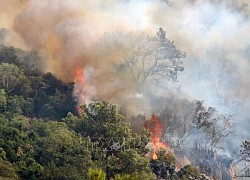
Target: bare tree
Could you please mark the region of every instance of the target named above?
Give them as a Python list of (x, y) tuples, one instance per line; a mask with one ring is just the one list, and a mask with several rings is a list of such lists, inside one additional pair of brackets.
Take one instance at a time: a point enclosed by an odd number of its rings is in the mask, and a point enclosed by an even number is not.
[(135, 80), (138, 86), (140, 86), (149, 81), (158, 83), (166, 80), (177, 81), (177, 75), (178, 71), (183, 71), (184, 69), (182, 65), (183, 61), (182, 60), (186, 55), (184, 53), (177, 49), (173, 42), (166, 38), (166, 32), (160, 27), (156, 35), (150, 36), (144, 34), (122, 33), (118, 33), (106, 34), (101, 41), (106, 46), (103, 53), (109, 54), (111, 53), (107, 51), (112, 51), (115, 58), (119, 59), (117, 65), (119, 73), (126, 73), (131, 75), (131, 79)]
[(203, 146), (212, 150), (215, 148), (218, 148), (218, 146), (221, 142), (222, 139), (233, 133), (233, 126), (231, 122), (232, 117), (230, 115), (226, 114), (221, 115), (218, 112), (215, 108), (211, 107), (205, 108), (202, 103), (201, 101), (197, 101), (197, 104), (196, 115), (194, 118), (192, 123), (195, 125), (194, 132), (196, 134), (202, 134), (200, 140), (204, 141), (205, 139), (205, 143), (202, 143)]
[[(214, 150), (214, 148), (220, 148), (219, 146), (222, 142), (222, 140), (234, 132), (233, 125), (231, 121), (232, 117), (227, 114), (219, 114), (215, 108), (211, 107), (206, 108), (201, 101), (189, 101), (184, 99), (180, 99), (172, 97), (168, 98), (162, 99), (157, 99), (158, 104), (155, 104), (155, 106), (163, 106), (166, 108), (161, 111), (159, 118), (165, 125), (164, 132), (167, 136), (168, 134), (179, 140), (182, 145), (187, 144), (190, 148), (190, 145), (194, 147), (206, 149)], [(164, 100), (165, 104), (162, 102)]]

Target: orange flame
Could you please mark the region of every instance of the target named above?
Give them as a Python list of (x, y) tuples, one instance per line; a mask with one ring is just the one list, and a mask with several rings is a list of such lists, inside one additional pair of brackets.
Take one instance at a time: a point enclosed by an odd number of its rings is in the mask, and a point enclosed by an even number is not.
[(85, 85), (85, 75), (82, 67), (81, 66), (77, 66), (76, 72), (76, 76), (75, 81), (74, 89), (73, 93), (75, 97), (76, 97), (78, 102), (78, 106), (77, 109), (80, 114), (81, 114), (80, 105), (84, 105), (86, 103), (85, 92), (86, 94)]
[(181, 168), (181, 163), (177, 162), (176, 161), (176, 166), (175, 168), (178, 172)]
[(154, 150), (152, 158), (153, 160), (157, 159), (157, 156), (155, 151)]
[(160, 122), (156, 115), (152, 114), (151, 122), (154, 124), (153, 127), (149, 127), (147, 123), (146, 122), (145, 126), (151, 133), (151, 141), (153, 145), (153, 154), (151, 151), (152, 157), (152, 159), (157, 159), (157, 154), (156, 154), (161, 148), (166, 150), (168, 149), (168, 145), (163, 142), (161, 142), (162, 130), (163, 132), (164, 125), (160, 123)]

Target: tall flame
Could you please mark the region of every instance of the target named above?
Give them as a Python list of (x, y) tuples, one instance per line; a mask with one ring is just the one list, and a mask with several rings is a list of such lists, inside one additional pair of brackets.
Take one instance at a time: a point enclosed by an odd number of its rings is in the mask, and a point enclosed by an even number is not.
[(80, 106), (80, 105), (84, 105), (86, 103), (86, 99), (85, 95), (86, 91), (85, 76), (83, 69), (81, 66), (77, 66), (76, 72), (76, 76), (75, 81), (74, 90), (73, 92), (75, 97), (77, 98), (78, 106), (77, 108), (79, 113), (81, 113)]
[(153, 152), (151, 152), (152, 156), (151, 158), (153, 159), (157, 159), (157, 154), (156, 154), (160, 149), (164, 149), (166, 150), (168, 149), (168, 145), (161, 141), (162, 132), (164, 127), (164, 125), (160, 123), (160, 122), (156, 115), (154, 114), (152, 114), (151, 122), (153, 123), (153, 127), (151, 127), (146, 123), (145, 125), (147, 129), (151, 132), (151, 141), (153, 145)]

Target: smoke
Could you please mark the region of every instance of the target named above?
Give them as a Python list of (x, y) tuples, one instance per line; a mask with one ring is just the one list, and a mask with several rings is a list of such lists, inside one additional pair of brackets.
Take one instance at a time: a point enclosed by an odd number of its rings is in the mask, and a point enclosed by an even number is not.
[(0, 44), (3, 45), (11, 45), (17, 47), (27, 48), (24, 42), (13, 29), (13, 25), (14, 19), (17, 15), (22, 9), (26, 4), (29, 1), (27, 0), (11, 0), (7, 1), (3, 0), (0, 0)]
[[(6, 1), (0, 0), (0, 23), (2, 27), (18, 34), (21, 39), (15, 42), (20, 46), (24, 46), (39, 51), (44, 58), (45, 67), (44, 71), (49, 71), (65, 81), (74, 81), (76, 67), (81, 65), (89, 72), (88, 81), (95, 90), (95, 95), (90, 95), (95, 99), (106, 99), (118, 103), (132, 114), (143, 113), (149, 113), (157, 107), (150, 107), (151, 96), (177, 96), (181, 98), (204, 100), (205, 105), (216, 107), (219, 112), (233, 114), (234, 120), (237, 125), (236, 135), (232, 137), (231, 142), (237, 142), (250, 137), (249, 112), (250, 105), (249, 100), (250, 79), (248, 77), (250, 70), (249, 58), (250, 52), (250, 23), (248, 18), (250, 11), (247, 0), (157, 0), (101, 0), (97, 1), (87, 0), (52, 0), (30, 0), (24, 1), (12, 0)], [(139, 89), (129, 74), (117, 73), (113, 65), (122, 63), (122, 58), (116, 57), (133, 44), (133, 36), (128, 36), (129, 32), (139, 35), (143, 33), (151, 35), (155, 33), (160, 26), (165, 30), (167, 38), (174, 41), (178, 49), (187, 52), (187, 56), (184, 62), (185, 71), (178, 74), (178, 82), (173, 84), (166, 81), (162, 83), (160, 88), (149, 83)], [(104, 33), (115, 33), (109, 41), (103, 41)], [(120, 39), (116, 37), (119, 32), (126, 33)], [(12, 34), (9, 43), (14, 43)], [(100, 44), (104, 45), (103, 49)]]
[[(52, 1), (47, 0), (43, 1), (35, 0), (31, 0), (27, 5), (16, 17), (13, 26), (15, 30), (25, 41), (30, 48), (41, 51), (48, 59), (46, 71), (51, 71), (61, 78), (68, 81), (73, 79), (70, 67), (74, 70), (77, 63), (83, 65), (90, 64), (95, 64), (93, 56), (96, 54), (94, 46), (98, 39), (104, 32), (121, 31), (138, 30), (138, 26), (142, 31), (144, 28), (144, 23), (140, 23), (142, 18), (143, 18), (146, 7), (138, 8), (148, 3), (137, 3), (132, 5), (123, 1), (82, 1), (78, 0), (72, 1), (67, 0), (65, 1), (56, 0)], [(65, 64), (67, 64), (66, 70), (65, 74)]]

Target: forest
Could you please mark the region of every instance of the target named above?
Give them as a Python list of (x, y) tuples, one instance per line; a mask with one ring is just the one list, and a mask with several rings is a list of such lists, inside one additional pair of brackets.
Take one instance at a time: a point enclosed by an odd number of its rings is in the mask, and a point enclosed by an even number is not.
[[(81, 107), (83, 112), (80, 116), (77, 112), (76, 107), (77, 103), (72, 96), (73, 83), (66, 84), (59, 80), (50, 73), (42, 73), (29, 64), (29, 56), (34, 56), (33, 52), (30, 52), (21, 59), (18, 55), (21, 50), (10, 47), (1, 46), (0, 57), (1, 80), (0, 87), (1, 129), (0, 133), (1, 141), (1, 146), (0, 175), (1, 179), (94, 179), (141, 179), (152, 179), (156, 177), (153, 172), (150, 166), (150, 160), (146, 156), (148, 150), (144, 147), (150, 142), (150, 133), (145, 129), (139, 134), (133, 133), (130, 124), (125, 121), (125, 116), (120, 113), (116, 105), (113, 105), (107, 102), (97, 102)], [(162, 160), (155, 160), (154, 165), (160, 168), (165, 168), (162, 164), (166, 163), (166, 170), (160, 172), (166, 176), (165, 172), (169, 172), (171, 177), (185, 178), (187, 176), (191, 176), (198, 177), (199, 173), (197, 169), (190, 166), (186, 166), (175, 173), (175, 160), (174, 155), (168, 155), (169, 157), (165, 159), (163, 154)], [(111, 148), (114, 142), (120, 142), (125, 138), (124, 148)]]
[(244, 180), (250, 178), (250, 95), (249, 62), (250, 50), (250, 12), (248, 0), (128, 0), (64, 0), (0, 0), (0, 179), (7, 180), (128, 180)]
[[(223, 168), (229, 169), (232, 159), (221, 156), (219, 160), (214, 159), (214, 148), (220, 144), (220, 140), (231, 133), (230, 118), (226, 115), (219, 115), (213, 107), (206, 109), (200, 101), (189, 102), (185, 100), (174, 100), (177, 105), (182, 107), (177, 107), (173, 105), (164, 105), (165, 102), (174, 101), (170, 98), (162, 101), (165, 108), (160, 114), (158, 119), (152, 115), (152, 120), (146, 120), (142, 114), (129, 119), (124, 112), (115, 105), (106, 101), (100, 101), (79, 105), (77, 100), (73, 95), (75, 82), (65, 83), (58, 79), (52, 73), (43, 73), (37, 69), (32, 60), (40, 56), (34, 52), (28, 52), (12, 47), (2, 46), (0, 53), (1, 80), (0, 84), (1, 134), (1, 169), (0, 174), (2, 179), (106, 179), (154, 179), (158, 178), (171, 179), (203, 179), (211, 177), (218, 178)], [(187, 154), (186, 150), (180, 151), (178, 143), (182, 143), (192, 141), (193, 145), (192, 150), (198, 154)], [(188, 165), (180, 167), (181, 161), (176, 159), (175, 154), (189, 157), (194, 166)], [(245, 141), (242, 146), (241, 156), (249, 162), (249, 142)], [(134, 131), (130, 122), (136, 121), (144, 118), (144, 129)], [(178, 133), (178, 141), (164, 139), (162, 135), (169, 135)], [(199, 132), (201, 139), (191, 140), (192, 136), (196, 136)], [(173, 110), (178, 116), (174, 115), (170, 118), (165, 119)], [(214, 162), (210, 162), (203, 153), (212, 158)], [(221, 130), (220, 121), (224, 122), (225, 126)], [(185, 118), (182, 122), (180, 117), (182, 112)], [(153, 149), (147, 146), (153, 143)], [(168, 150), (167, 144), (174, 150)], [(158, 33), (164, 33), (161, 28)], [(156, 153), (156, 159), (151, 153)], [(211, 147), (205, 148), (208, 143)], [(166, 146), (160, 146), (160, 142)], [(199, 160), (204, 157), (204, 161)], [(155, 150), (156, 146), (160, 149)]]

